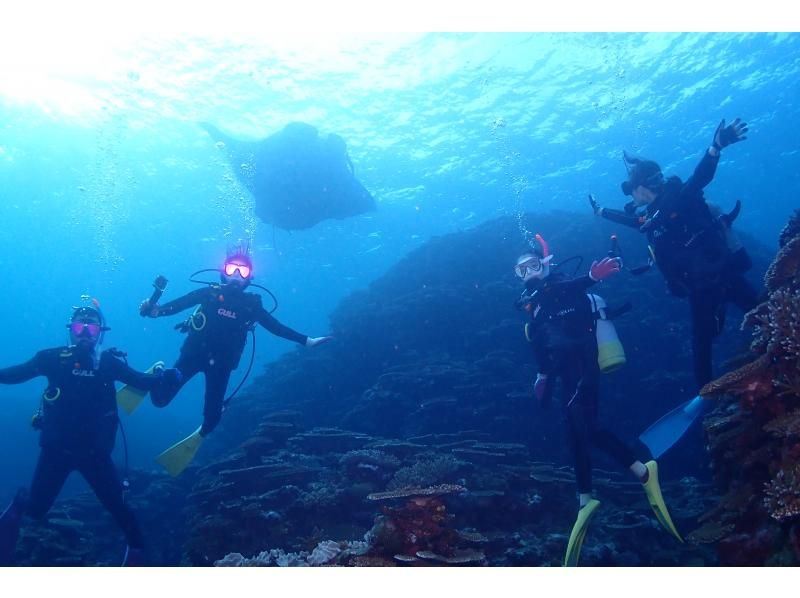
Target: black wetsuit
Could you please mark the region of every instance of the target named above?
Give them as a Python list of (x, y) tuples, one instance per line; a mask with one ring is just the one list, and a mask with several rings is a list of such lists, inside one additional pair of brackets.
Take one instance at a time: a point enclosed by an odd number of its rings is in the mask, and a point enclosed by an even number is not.
[(111, 457), (115, 442), (118, 423), (115, 380), (143, 389), (157, 391), (161, 386), (161, 376), (142, 373), (130, 368), (113, 349), (102, 352), (95, 368), (93, 353), (78, 346), (42, 350), (26, 363), (0, 370), (0, 384), (18, 384), (43, 375), (49, 381), (42, 403), (40, 446), (41, 450), (31, 486), (26, 513), (36, 518), (43, 518), (49, 510), (70, 472), (77, 470), (85, 478), (101, 502), (122, 529), (131, 548), (143, 548), (142, 536), (133, 512), (123, 501), (123, 489)]
[(732, 251), (727, 242), (724, 225), (713, 216), (705, 200), (703, 190), (713, 179), (720, 158), (706, 152), (691, 177), (685, 183), (675, 176), (668, 179), (658, 197), (646, 207), (646, 216), (639, 217), (633, 213), (604, 208), (601, 216), (615, 222), (639, 229), (646, 233), (657, 264), (663, 275), (672, 295), (689, 298), (692, 316), (694, 373), (698, 389), (712, 379), (712, 341), (722, 330), (726, 303), (733, 303), (746, 313), (757, 304), (757, 293), (742, 274), (751, 266), (745, 250)]
[(158, 407), (164, 407), (175, 397), (181, 386), (199, 372), (204, 372), (206, 381), (204, 408), (204, 417), (201, 434), (205, 436), (217, 426), (221, 418), (225, 395), (231, 372), (237, 367), (246, 342), (248, 332), (255, 324), (259, 324), (277, 336), (305, 345), (307, 337), (281, 324), (263, 308), (260, 295), (246, 292), (233, 285), (214, 285), (198, 289), (159, 307), (157, 317), (172, 315), (195, 306), (200, 307), (189, 320), (188, 335), (175, 366), (183, 373), (182, 383), (173, 392), (163, 396), (152, 396), (153, 403)]
[(552, 393), (556, 378), (560, 378), (565, 395), (568, 430), (574, 455), (578, 492), (591, 493), (591, 467), (590, 444), (599, 447), (624, 467), (630, 467), (636, 460), (632, 450), (616, 436), (598, 425), (599, 368), (595, 318), (587, 291), (594, 283), (588, 276), (571, 280), (555, 272), (542, 281), (530, 281), (526, 293), (534, 293), (527, 309), (533, 318), (528, 328), (539, 373), (547, 375), (547, 397)]

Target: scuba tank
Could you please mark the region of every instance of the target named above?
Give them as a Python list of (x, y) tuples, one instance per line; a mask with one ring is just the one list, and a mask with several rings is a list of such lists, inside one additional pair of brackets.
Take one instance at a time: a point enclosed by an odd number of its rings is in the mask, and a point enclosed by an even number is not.
[(606, 310), (607, 306), (603, 298), (594, 294), (587, 294), (590, 299), (596, 320), (596, 336), (598, 348), (598, 365), (603, 373), (609, 373), (623, 366), (626, 362), (624, 350), (611, 320), (607, 318)]

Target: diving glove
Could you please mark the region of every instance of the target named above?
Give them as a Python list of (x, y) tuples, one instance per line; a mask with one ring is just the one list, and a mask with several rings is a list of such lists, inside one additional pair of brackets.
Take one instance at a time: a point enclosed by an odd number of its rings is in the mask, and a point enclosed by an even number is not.
[(725, 126), (725, 119), (722, 119), (715, 133), (712, 145), (718, 151), (731, 144), (747, 139), (746, 135), (748, 131), (747, 123), (743, 122), (738, 117), (729, 125)]
[(596, 216), (601, 216), (603, 209), (597, 202), (593, 194), (589, 194), (588, 199), (591, 206)]

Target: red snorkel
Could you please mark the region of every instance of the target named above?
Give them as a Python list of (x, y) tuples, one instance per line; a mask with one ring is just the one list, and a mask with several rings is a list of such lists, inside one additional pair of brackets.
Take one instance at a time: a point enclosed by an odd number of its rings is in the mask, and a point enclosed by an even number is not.
[(536, 233), (535, 238), (539, 244), (543, 253), (542, 258), (546, 258), (549, 254), (549, 250), (547, 242), (543, 238), (540, 234)]

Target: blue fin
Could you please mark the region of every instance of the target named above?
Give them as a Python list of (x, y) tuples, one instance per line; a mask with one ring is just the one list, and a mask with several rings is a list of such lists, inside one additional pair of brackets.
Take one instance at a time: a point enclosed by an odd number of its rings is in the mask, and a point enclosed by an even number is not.
[(700, 396), (696, 397), (682, 404), (666, 414), (644, 431), (639, 437), (640, 441), (648, 447), (654, 459), (658, 459), (682, 437), (696, 419), (705, 413), (707, 409), (706, 403), (711, 401)]

